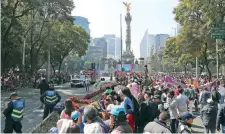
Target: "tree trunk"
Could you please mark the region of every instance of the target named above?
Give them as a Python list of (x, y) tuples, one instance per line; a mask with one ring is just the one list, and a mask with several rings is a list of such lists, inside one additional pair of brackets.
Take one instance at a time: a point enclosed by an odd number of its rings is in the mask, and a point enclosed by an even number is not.
[(207, 57), (207, 53), (208, 45), (207, 43), (203, 43), (205, 44), (205, 48), (203, 52), (203, 56), (205, 61), (205, 65), (208, 73), (209, 75), (209, 80), (211, 81), (212, 74), (210, 69), (209, 68), (209, 62)]

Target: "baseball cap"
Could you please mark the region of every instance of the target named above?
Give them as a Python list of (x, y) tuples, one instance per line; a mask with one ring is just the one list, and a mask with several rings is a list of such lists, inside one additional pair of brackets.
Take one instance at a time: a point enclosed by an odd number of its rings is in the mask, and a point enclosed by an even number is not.
[(17, 96), (19, 95), (15, 92), (12, 92), (10, 95), (9, 99), (11, 99), (12, 96)]
[(192, 118), (193, 119), (197, 117), (188, 112), (185, 112), (181, 114), (180, 117), (181, 120), (191, 119)]
[(72, 111), (71, 117), (73, 120), (77, 120), (79, 116), (79, 112), (78, 111), (74, 111), (73, 113)]
[(105, 93), (110, 94), (112, 93), (112, 89), (107, 89), (105, 92)]
[(116, 116), (118, 116), (120, 112), (124, 112), (125, 114), (125, 108), (121, 106), (113, 106), (112, 108), (111, 106), (110, 114)]

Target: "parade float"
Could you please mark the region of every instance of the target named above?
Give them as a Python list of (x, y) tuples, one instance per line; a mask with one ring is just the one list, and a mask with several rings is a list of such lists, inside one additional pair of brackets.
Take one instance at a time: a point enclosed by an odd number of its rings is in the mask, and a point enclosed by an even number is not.
[[(78, 109), (79, 107), (89, 105), (91, 104), (95, 106), (96, 108), (99, 107), (97, 102), (100, 98), (101, 96), (105, 91), (108, 87), (111, 88), (116, 86), (118, 84), (114, 82), (99, 82), (94, 85), (93, 86), (93, 87), (98, 89), (98, 90), (89, 94), (88, 94), (82, 98), (79, 98), (75, 96), (70, 96), (68, 99), (72, 100), (74, 108)], [(31, 133), (45, 133), (49, 132), (49, 131), (52, 127), (56, 127), (56, 124), (60, 117), (60, 114), (62, 110), (56, 110), (52, 113), (36, 127)], [(63, 108), (63, 104), (56, 105), (58, 106), (62, 106)], [(62, 102), (64, 102), (63, 100)]]

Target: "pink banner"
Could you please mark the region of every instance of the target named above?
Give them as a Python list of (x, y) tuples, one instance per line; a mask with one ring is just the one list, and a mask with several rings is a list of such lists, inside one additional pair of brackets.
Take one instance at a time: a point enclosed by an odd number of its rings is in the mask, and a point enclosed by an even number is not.
[(188, 87), (184, 84), (174, 79), (173, 77), (169, 76), (165, 76), (164, 81), (164, 85), (169, 85), (167, 84), (172, 85), (179, 86), (179, 85), (184, 88), (186, 88)]

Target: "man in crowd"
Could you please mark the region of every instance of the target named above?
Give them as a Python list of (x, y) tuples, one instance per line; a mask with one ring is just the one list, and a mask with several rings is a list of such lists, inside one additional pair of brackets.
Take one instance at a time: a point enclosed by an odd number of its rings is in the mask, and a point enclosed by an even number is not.
[(194, 116), (188, 112), (183, 112), (179, 117), (180, 122), (179, 125), (178, 129), (178, 133), (183, 134), (191, 134), (192, 132), (192, 131), (191, 127), (193, 123), (193, 119), (196, 117)]
[(217, 126), (217, 130), (220, 131), (221, 129), (220, 125), (221, 127), (222, 125), (222, 133), (225, 133), (225, 104), (222, 104), (220, 107), (219, 112), (218, 110), (217, 120), (217, 124), (216, 122)]
[(95, 133), (108, 133), (109, 131), (109, 129), (104, 123), (98, 115), (98, 111), (97, 110), (94, 106), (90, 105), (89, 105), (84, 108), (83, 116), (84, 114), (84, 119), (87, 123), (84, 127), (84, 133), (92, 134)]
[[(38, 86), (38, 89), (40, 89), (40, 94), (42, 97), (43, 93), (45, 93), (49, 88), (49, 86), (46, 80), (44, 79), (43, 78), (41, 82)], [(43, 102), (40, 107), (38, 108), (43, 108)]]
[(126, 117), (125, 110), (123, 107), (119, 106), (113, 106), (110, 111), (110, 126), (112, 131), (111, 134), (116, 134), (127, 133), (131, 133), (133, 132), (127, 121)]
[(167, 112), (163, 112), (159, 115), (159, 119), (149, 123), (145, 126), (144, 130), (144, 134), (148, 134), (159, 133), (169, 133), (167, 134), (171, 133), (171, 131), (169, 127), (167, 125), (168, 120), (169, 122), (170, 117), (168, 113)]
[(202, 92), (200, 94), (199, 101), (201, 105), (201, 110), (207, 103), (207, 101), (211, 96), (210, 92), (206, 89), (208, 88), (204, 88)]
[[(152, 101), (151, 96), (152, 96), (150, 91), (146, 91), (144, 94), (144, 100), (145, 100), (144, 102), (140, 104), (140, 126), (139, 131), (142, 132), (143, 132), (144, 127), (150, 122), (151, 122), (156, 118), (157, 118), (158, 113), (159, 113), (158, 109), (158, 105), (157, 103)], [(147, 115), (149, 116), (146, 116)]]
[(187, 97), (183, 94), (183, 89), (181, 88), (177, 89), (179, 90), (179, 94), (176, 99), (177, 99), (177, 106), (179, 114), (179, 115), (183, 113), (183, 112), (187, 112), (188, 110), (187, 109), (188, 101)]
[(201, 116), (203, 124), (205, 128), (205, 133), (210, 133), (208, 132), (215, 133), (216, 131), (216, 126), (217, 110), (218, 110), (217, 107), (217, 102), (216, 104), (215, 100), (209, 99), (208, 98), (207, 103), (203, 108), (202, 110), (201, 108)]

